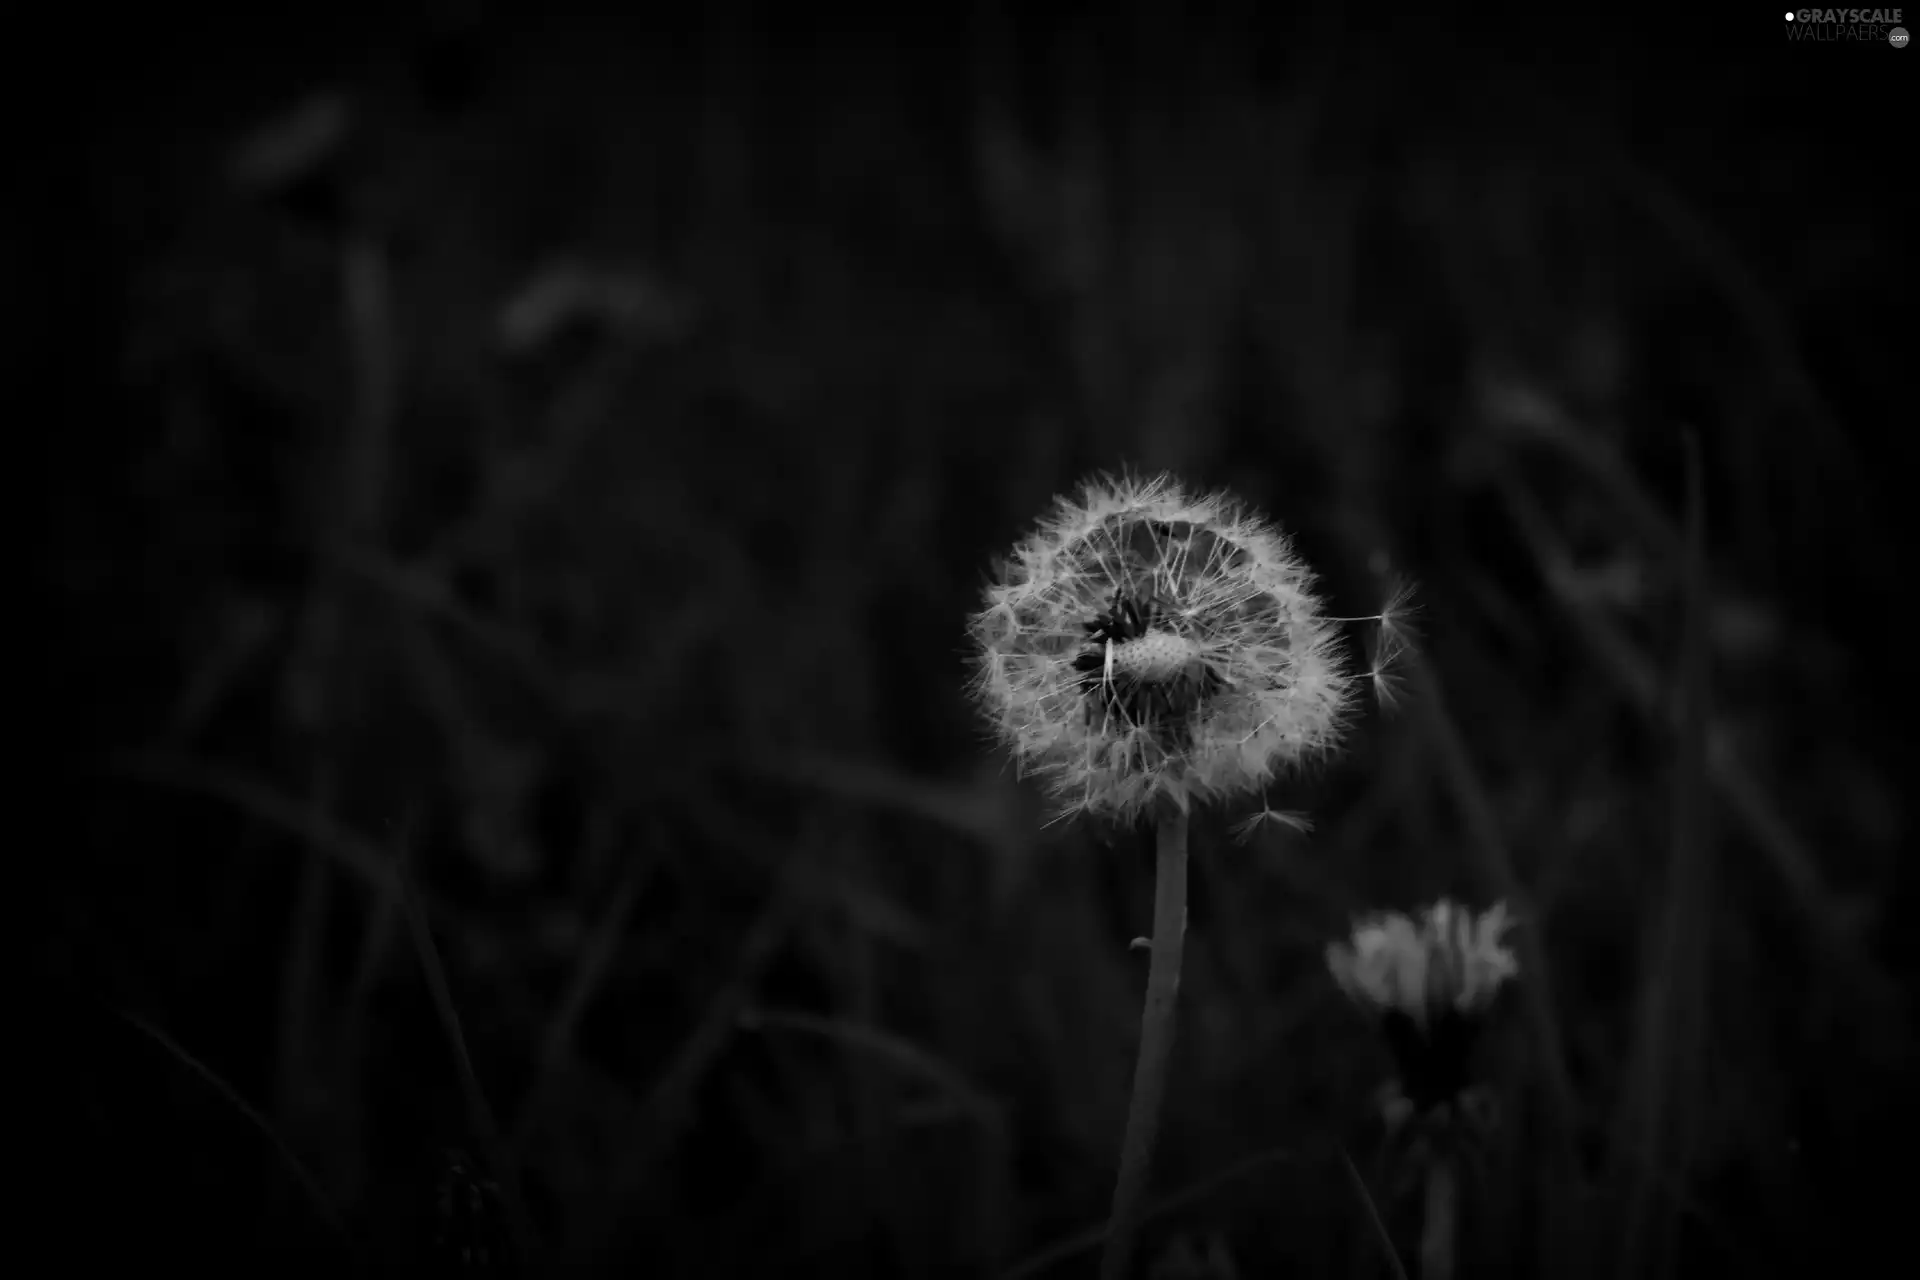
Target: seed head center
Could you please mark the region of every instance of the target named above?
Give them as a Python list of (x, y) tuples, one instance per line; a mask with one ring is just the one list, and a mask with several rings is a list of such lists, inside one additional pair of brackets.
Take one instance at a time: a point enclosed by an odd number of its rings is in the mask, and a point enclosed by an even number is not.
[(1198, 655), (1197, 647), (1190, 639), (1168, 631), (1154, 630), (1143, 635), (1114, 645), (1112, 653), (1113, 671), (1141, 680), (1163, 681), (1174, 679), (1188, 670)]

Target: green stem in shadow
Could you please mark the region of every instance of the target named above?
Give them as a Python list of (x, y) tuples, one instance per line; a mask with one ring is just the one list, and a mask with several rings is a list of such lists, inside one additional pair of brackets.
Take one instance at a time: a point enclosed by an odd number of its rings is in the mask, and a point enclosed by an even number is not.
[(1435, 1155), (1427, 1169), (1421, 1248), (1421, 1280), (1453, 1280), (1455, 1262), (1458, 1182), (1454, 1164), (1448, 1156)]
[(1184, 812), (1163, 813), (1156, 830), (1157, 863), (1153, 932), (1140, 1045), (1122, 1154), (1101, 1267), (1101, 1280), (1125, 1280), (1136, 1244), (1176, 1028), (1176, 1009), (1186, 927), (1188, 820)]

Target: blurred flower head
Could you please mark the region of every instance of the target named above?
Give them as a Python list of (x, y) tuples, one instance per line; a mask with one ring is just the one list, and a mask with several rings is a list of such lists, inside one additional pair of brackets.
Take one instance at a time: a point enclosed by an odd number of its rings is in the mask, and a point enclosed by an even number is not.
[(1352, 683), (1340, 664), (1336, 631), (1310, 590), (1312, 576), (1282, 534), (1224, 493), (1194, 497), (1164, 475), (1150, 480), (1098, 478), (1056, 504), (1002, 568), (970, 626), (976, 662), (973, 692), (987, 718), (1022, 768), (1045, 778), (1065, 812), (1131, 819), (1162, 803), (1184, 810), (1195, 800), (1259, 789), (1282, 767), (1329, 749), (1342, 729)]
[(1512, 923), (1504, 901), (1481, 913), (1443, 899), (1412, 915), (1387, 911), (1356, 922), (1349, 937), (1326, 948), (1327, 965), (1337, 983), (1356, 1003), (1378, 1016), (1399, 1069), (1401, 1090), (1416, 1111), (1460, 1099), (1471, 1088), (1470, 1054), (1479, 1029), (1500, 988), (1518, 976), (1518, 964), (1504, 937)]

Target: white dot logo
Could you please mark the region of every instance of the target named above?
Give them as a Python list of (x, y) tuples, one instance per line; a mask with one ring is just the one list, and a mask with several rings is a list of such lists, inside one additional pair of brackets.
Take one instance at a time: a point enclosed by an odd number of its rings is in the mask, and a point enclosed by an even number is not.
[(1903, 48), (1907, 46), (1909, 38), (1907, 30), (1903, 27), (1895, 27), (1889, 34), (1890, 43), (1896, 48)]
[(1795, 14), (1792, 12), (1787, 12), (1785, 16), (1785, 21), (1791, 22), (1795, 20)]

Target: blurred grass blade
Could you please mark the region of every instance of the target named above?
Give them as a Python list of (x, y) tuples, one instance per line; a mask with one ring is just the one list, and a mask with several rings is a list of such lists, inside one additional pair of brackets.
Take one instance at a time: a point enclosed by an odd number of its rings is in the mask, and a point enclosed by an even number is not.
[[(1252, 1154), (1216, 1173), (1150, 1203), (1140, 1219), (1143, 1225), (1202, 1202), (1227, 1186), (1281, 1164), (1296, 1163), (1299, 1158), (1293, 1150), (1276, 1148)], [(1098, 1248), (1106, 1236), (1107, 1224), (1104, 1218), (1100, 1223), (1042, 1248), (1001, 1274), (1000, 1280), (1025, 1280), (1041, 1274), (1070, 1259)]]
[(1633, 1135), (1630, 1146), (1645, 1155), (1632, 1187), (1619, 1266), (1623, 1276), (1653, 1276), (1670, 1270), (1671, 1216), (1665, 1214), (1651, 1170), (1673, 1170), (1683, 1188), (1691, 1172), (1693, 1136), (1698, 1133), (1706, 1025), (1712, 1006), (1709, 990), (1712, 860), (1707, 788), (1709, 703), (1704, 536), (1704, 499), (1699, 440), (1687, 433), (1687, 503), (1681, 610), (1681, 639), (1674, 715), (1677, 737), (1672, 802), (1671, 856), (1657, 933), (1641, 975), (1641, 1026), (1623, 1106), (1623, 1122)]
[(493, 1173), (500, 1184), (513, 1243), (523, 1266), (536, 1273), (535, 1239), (526, 1209), (517, 1166), (511, 1159), (494, 1115), (478, 1080), (437, 949), (413, 879), (410, 863), (412, 843), (409, 833), (403, 833), (395, 867), (402, 899), (431, 998), (452, 1051), (470, 1123), (483, 1145)]
[(316, 1214), (329, 1229), (340, 1237), (359, 1263), (358, 1252), (343, 1215), (313, 1173), (284, 1140), (268, 1119), (223, 1078), (164, 1031), (139, 1015), (120, 1009), (113, 1009), (114, 1015), (152, 1040), (209, 1086), (248, 1121), (273, 1147), (283, 1165), (309, 1200)]
[(1392, 1269), (1397, 1280), (1410, 1280), (1376, 1203), (1348, 1152), (1343, 1147), (1340, 1152), (1341, 1161), (1358, 1197), (1367, 1213), (1370, 1224)]
[(798, 1011), (749, 1009), (740, 1014), (740, 1026), (746, 1030), (798, 1032), (818, 1036), (882, 1059), (903, 1073), (923, 1078), (951, 1100), (974, 1122), (982, 1138), (978, 1209), (981, 1253), (995, 1265), (1001, 1261), (1008, 1215), (1003, 1190), (1011, 1173), (1012, 1139), (1001, 1104), (953, 1064), (885, 1029)]
[(595, 926), (586, 947), (582, 949), (560, 999), (543, 1032), (538, 1053), (539, 1075), (522, 1106), (508, 1144), (512, 1153), (523, 1151), (544, 1107), (556, 1090), (562, 1065), (570, 1053), (581, 1021), (610, 970), (650, 865), (637, 861), (622, 879), (615, 896)]
[[(1847, 918), (1813, 854), (1788, 825), (1773, 800), (1753, 779), (1734, 754), (1730, 738), (1720, 724), (1710, 721), (1704, 727), (1707, 776), (1781, 880), (1788, 898), (1829, 960), (1884, 1012), (1895, 1008), (1887, 982), (1847, 923)], [(1527, 489), (1510, 478), (1503, 478), (1504, 495), (1510, 516), (1526, 540), (1542, 574), (1562, 606), (1579, 624), (1577, 630), (1599, 663), (1648, 719), (1671, 724), (1669, 709), (1662, 706), (1653, 665), (1605, 610), (1587, 604), (1573, 584), (1578, 580), (1573, 561), (1542, 506)]]

